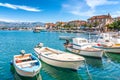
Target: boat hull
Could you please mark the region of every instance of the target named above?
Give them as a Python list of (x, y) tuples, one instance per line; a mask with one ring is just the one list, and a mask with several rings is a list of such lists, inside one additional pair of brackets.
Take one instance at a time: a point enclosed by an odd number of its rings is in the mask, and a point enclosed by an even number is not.
[(16, 72), (20, 75), (22, 76), (29, 77), (33, 77), (39, 73), (40, 69), (34, 72), (35, 71), (31, 72), (27, 72), (17, 68), (16, 66), (15, 68)]
[[(67, 69), (78, 70), (79, 69), (79, 67), (83, 67), (84, 66), (84, 62), (85, 61), (83, 57), (81, 57), (82, 59), (81, 60), (70, 60), (71, 61), (63, 59), (63, 60), (59, 60), (57, 58), (56, 59), (54, 57), (53, 58), (48, 57), (44, 55), (44, 53), (41, 53), (41, 51), (38, 48), (35, 49), (34, 47), (35, 53), (38, 56), (39, 59), (41, 59), (44, 62), (48, 64), (56, 67), (67, 68)], [(69, 53), (65, 53), (65, 54), (69, 54)], [(75, 56), (72, 56), (70, 58)], [(58, 55), (59, 56), (59, 55)], [(77, 56), (77, 55), (76, 55)], [(80, 56), (79, 57), (80, 57)]]
[[(22, 62), (22, 60), (21, 60), (21, 62), (18, 62), (18, 59), (20, 61), (19, 59), (20, 59), (21, 55), (15, 55), (13, 60), (13, 65), (17, 73), (22, 76), (25, 76), (25, 77), (33, 77), (38, 74), (41, 68), (41, 63), (38, 58), (32, 55), (31, 57), (31, 60), (29, 60), (27, 61), (27, 57), (25, 59), (23, 59), (24, 61)], [(26, 54), (24, 55), (25, 56)], [(22, 58), (21, 58), (22, 59)]]
[(93, 47), (97, 48), (102, 49), (106, 52), (119, 53), (120, 53), (120, 47), (116, 47), (112, 48), (113, 47), (109, 48), (107, 48), (95, 46)]
[(103, 54), (103, 51), (102, 50), (96, 51), (92, 51), (80, 50), (75, 49), (68, 47), (66, 49), (71, 52), (81, 55), (91, 57), (101, 58)]
[(114, 49), (116, 48), (112, 49), (113, 48), (109, 49), (103, 49), (107, 52), (118, 53), (120, 53), (120, 48)]
[(51, 59), (48, 58), (41, 55), (40, 57), (42, 61), (50, 65), (63, 68), (66, 68), (74, 70), (78, 70), (80, 68), (78, 67), (82, 67), (84, 65), (84, 61), (62, 61)]

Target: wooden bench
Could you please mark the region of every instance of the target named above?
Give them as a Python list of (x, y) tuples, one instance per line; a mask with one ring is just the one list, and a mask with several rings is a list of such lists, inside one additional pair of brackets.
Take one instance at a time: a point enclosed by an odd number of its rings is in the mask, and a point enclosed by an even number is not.
[(37, 60), (31, 60), (33, 61), (29, 61), (18, 63), (15, 64), (19, 65), (23, 65), (33, 63), (37, 62)]

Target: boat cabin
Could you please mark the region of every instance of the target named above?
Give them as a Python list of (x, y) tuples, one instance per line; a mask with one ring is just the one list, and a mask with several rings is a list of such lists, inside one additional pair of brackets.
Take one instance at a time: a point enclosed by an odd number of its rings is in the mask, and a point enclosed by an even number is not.
[(84, 38), (73, 38), (73, 44), (81, 45), (89, 43), (88, 42), (88, 40)]
[(87, 47), (91, 47), (91, 46), (87, 39), (83, 38), (73, 38), (73, 48), (78, 49), (86, 48)]

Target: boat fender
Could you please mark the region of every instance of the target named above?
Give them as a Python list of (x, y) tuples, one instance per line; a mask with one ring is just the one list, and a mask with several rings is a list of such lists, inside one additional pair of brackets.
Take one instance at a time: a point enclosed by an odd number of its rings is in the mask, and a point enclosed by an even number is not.
[(13, 61), (11, 59), (10, 64), (11, 65), (13, 65)]
[(97, 46), (101, 46), (102, 45), (98, 43)]

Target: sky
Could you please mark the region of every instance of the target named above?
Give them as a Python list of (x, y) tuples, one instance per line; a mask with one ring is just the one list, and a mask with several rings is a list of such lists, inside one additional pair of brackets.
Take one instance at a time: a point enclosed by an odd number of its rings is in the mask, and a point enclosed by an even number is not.
[(0, 21), (13, 22), (42, 22), (46, 23), (51, 22), (56, 23), (54, 22), (60, 21), (67, 22), (73, 20), (86, 20), (91, 17), (97, 15), (107, 15), (109, 12), (112, 17), (116, 17), (120, 16), (120, 0), (0, 0)]

